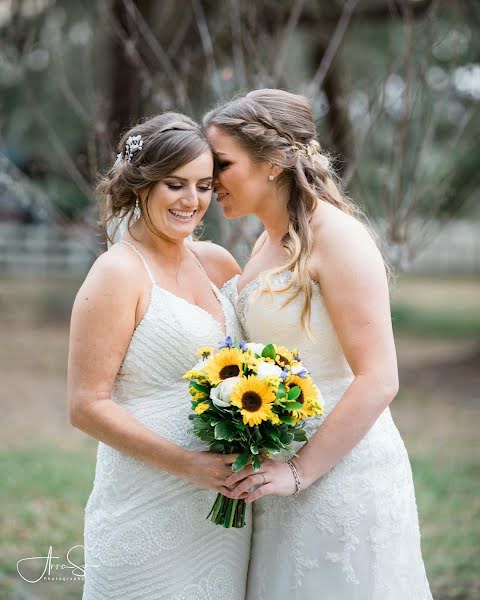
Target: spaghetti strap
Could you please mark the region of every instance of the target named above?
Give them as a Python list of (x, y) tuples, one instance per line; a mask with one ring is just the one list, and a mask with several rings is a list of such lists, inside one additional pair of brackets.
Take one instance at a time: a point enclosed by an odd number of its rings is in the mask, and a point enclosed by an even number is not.
[(152, 272), (148, 264), (148, 263), (142, 253), (138, 250), (134, 244), (125, 240), (120, 240), (120, 243), (123, 243), (131, 247), (138, 256), (139, 256), (143, 263), (150, 279), (152, 284), (156, 283), (153, 276)]
[(190, 248), (191, 251), (195, 259), (201, 270), (205, 275), (210, 283), (212, 283), (210, 278), (208, 274), (203, 266), (200, 261), (195, 252)]

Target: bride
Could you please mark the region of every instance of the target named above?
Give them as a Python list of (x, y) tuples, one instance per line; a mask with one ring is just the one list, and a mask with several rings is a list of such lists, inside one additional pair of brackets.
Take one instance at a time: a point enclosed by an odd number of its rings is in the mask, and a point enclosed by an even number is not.
[(266, 459), (256, 474), (249, 467), (226, 478), (225, 485), (254, 505), (254, 528), (247, 589), (247, 600), (431, 600), (431, 595), (421, 554), (419, 527), (410, 465), (402, 439), (392, 420), (388, 406), (398, 391), (397, 363), (390, 316), (388, 286), (383, 260), (366, 228), (361, 223), (353, 204), (340, 192), (326, 156), (319, 149), (310, 104), (304, 97), (278, 90), (253, 91), (208, 113), (203, 121), (219, 165), (215, 188), (226, 218), (255, 214), (265, 226), (242, 276), (237, 275), (226, 285), (249, 340), (295, 347), (323, 394), (326, 415), (307, 424), (308, 441), (290, 461)]
[(218, 290), (240, 268), (228, 253), (214, 244), (187, 241), (207, 210), (212, 194), (213, 159), (209, 145), (199, 127), (184, 115), (166, 113), (139, 124), (123, 136), (117, 161), (98, 187), (104, 203), (103, 223), (107, 231), (114, 220), (126, 225), (122, 239), (96, 261), (78, 293), (72, 313), (69, 360), (69, 399), (72, 424), (99, 440), (94, 486), (85, 510), (85, 580), (83, 600), (244, 600), (250, 544), (251, 517), (244, 529), (224, 529), (205, 520), (217, 492), (232, 496), (224, 484), (236, 456), (206, 452), (206, 447), (190, 432), (188, 383), (181, 376), (199, 360), (195, 353), (200, 346), (216, 346), (224, 336), (240, 337), (240, 331), (232, 305)]

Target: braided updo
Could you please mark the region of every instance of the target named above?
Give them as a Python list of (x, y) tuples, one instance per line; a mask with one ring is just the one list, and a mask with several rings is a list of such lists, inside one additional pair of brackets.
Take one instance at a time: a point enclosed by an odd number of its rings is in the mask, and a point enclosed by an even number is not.
[(291, 291), (287, 304), (303, 292), (304, 300), (301, 316), (301, 323), (304, 330), (311, 336), (309, 325), (311, 310), (312, 288), (307, 264), (313, 247), (313, 236), (310, 221), (319, 200), (325, 201), (352, 215), (358, 214), (356, 207), (343, 195), (327, 154), (321, 151), (317, 138), (311, 106), (306, 97), (276, 89), (260, 89), (215, 108), (204, 117), (204, 128), (214, 126), (233, 136), (255, 162), (269, 162), (282, 168), (282, 173), (278, 180), (279, 185), (287, 185), (290, 192), (287, 208), (289, 215), (289, 229), (281, 242), (289, 257), (287, 264), (269, 271), (264, 277), (267, 291), (271, 291), (270, 278), (277, 273), (292, 271), (293, 275), (287, 287), (281, 291)]
[[(110, 226), (117, 221), (128, 217), (128, 228), (132, 224), (133, 212), (138, 192), (147, 189), (147, 196), (142, 207), (142, 215), (148, 228), (157, 235), (161, 236), (152, 223), (148, 207), (149, 192), (153, 185), (180, 167), (195, 159), (206, 151), (210, 151), (210, 147), (203, 132), (197, 123), (183, 114), (168, 112), (140, 122), (124, 134), (119, 143), (117, 161), (100, 180), (96, 189), (101, 205), (101, 223), (108, 241), (112, 243), (117, 229)], [(128, 147), (131, 139), (140, 140), (140, 144), (133, 151)]]

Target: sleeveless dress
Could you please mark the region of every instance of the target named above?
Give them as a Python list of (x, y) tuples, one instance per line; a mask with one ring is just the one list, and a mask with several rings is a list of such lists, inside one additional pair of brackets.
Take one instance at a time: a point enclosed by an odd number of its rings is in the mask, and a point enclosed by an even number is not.
[[(329, 472), (299, 494), (298, 498), (269, 495), (253, 503), (254, 519), (251, 555), (247, 588), (247, 600), (432, 600), (421, 554), (418, 518), (410, 465), (404, 445), (387, 407), (359, 444)], [(258, 294), (261, 283), (258, 277), (237, 293), (238, 275), (226, 283), (224, 290), (234, 304), (248, 340), (263, 343), (273, 342), (288, 347), (297, 347), (303, 361), (323, 395), (325, 416), (306, 421), (307, 436), (311, 437), (354, 379), (323, 301), (319, 285), (312, 281), (313, 290), (311, 328), (317, 342), (313, 344), (300, 328), (302, 297), (298, 297), (286, 307), (282, 307), (288, 293)], [(283, 289), (290, 279), (291, 271), (272, 276), (272, 289)]]
[[(244, 600), (250, 547), (252, 516), (247, 513), (247, 525), (242, 529), (225, 529), (205, 519), (216, 497), (216, 492), (199, 488), (191, 483), (122, 453), (101, 442), (98, 446), (94, 486), (85, 509), (84, 541), (86, 570), (83, 600)], [(155, 283), (150, 269), (144, 258), (134, 246), (127, 242), (140, 257), (152, 283), (150, 303), (142, 320), (135, 330), (115, 381), (112, 399), (144, 425), (170, 441), (194, 451), (209, 449), (189, 431), (191, 407), (187, 381), (182, 380), (182, 375), (198, 361), (197, 350), (200, 346), (216, 346), (225, 335), (221, 324), (205, 310), (163, 289)], [(222, 305), (228, 335), (240, 337), (239, 325), (229, 300), (210, 282), (213, 290)]]

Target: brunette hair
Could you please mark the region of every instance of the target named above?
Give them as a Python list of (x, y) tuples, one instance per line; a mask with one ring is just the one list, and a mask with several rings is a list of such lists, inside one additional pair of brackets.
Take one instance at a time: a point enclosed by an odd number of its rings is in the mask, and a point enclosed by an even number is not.
[[(140, 190), (147, 190), (147, 195), (144, 201), (139, 198), (142, 216), (147, 226), (154, 234), (161, 236), (151, 221), (148, 204), (150, 191), (155, 183), (167, 176), (176, 169), (198, 157), (202, 153), (210, 149), (207, 139), (197, 123), (183, 114), (168, 112), (140, 122), (123, 135), (118, 145), (118, 156), (117, 161), (100, 180), (96, 189), (101, 205), (101, 223), (108, 241), (112, 243), (121, 220), (128, 217), (127, 227), (132, 226), (133, 210)], [(129, 148), (132, 137), (138, 144), (132, 153)]]

